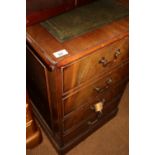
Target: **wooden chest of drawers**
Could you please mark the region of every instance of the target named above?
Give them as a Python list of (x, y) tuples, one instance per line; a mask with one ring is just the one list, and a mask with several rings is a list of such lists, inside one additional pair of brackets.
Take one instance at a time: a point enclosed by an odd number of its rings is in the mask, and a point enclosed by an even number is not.
[[(93, 31), (61, 43), (59, 42), (51, 35), (39, 24), (34, 25), (27, 28), (27, 86), (32, 102), (34, 112), (56, 149), (61, 154), (65, 153), (75, 145), (109, 120), (115, 116), (118, 110), (118, 104), (124, 89), (128, 80), (128, 18), (126, 17), (101, 27)], [(57, 58), (52, 54), (56, 52), (65, 49), (69, 54)]]

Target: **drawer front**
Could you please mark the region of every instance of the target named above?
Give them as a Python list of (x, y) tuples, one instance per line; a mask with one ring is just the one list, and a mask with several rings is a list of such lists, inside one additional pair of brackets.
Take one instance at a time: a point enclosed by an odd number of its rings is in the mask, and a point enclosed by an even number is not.
[(94, 78), (94, 79), (98, 76), (108, 71), (122, 63), (124, 61), (128, 59), (128, 37), (126, 37), (109, 45), (105, 47), (98, 50), (92, 54), (70, 65), (63, 68), (63, 91), (64, 93), (78, 86), (84, 82), (86, 81)]
[[(72, 111), (78, 108), (83, 105), (88, 104), (89, 104), (97, 98), (98, 98), (98, 95), (103, 95), (107, 92), (108, 88), (109, 88), (116, 84), (117, 83), (121, 82), (126, 78), (128, 78), (128, 63), (126, 64), (121, 66), (117, 69), (110, 73), (105, 77), (103, 77), (99, 80), (93, 84), (92, 85), (80, 90), (80, 91), (73, 95), (63, 100), (64, 111), (64, 115), (66, 115)], [(106, 95), (107, 99), (108, 99), (111, 97)]]
[[(77, 143), (81, 141), (81, 140), (85, 138), (93, 132), (104, 124), (111, 119), (117, 114), (118, 109), (117, 108), (115, 109), (111, 112), (108, 114), (101, 116), (103, 117), (99, 119), (101, 120), (96, 121), (96, 123), (92, 125), (88, 125), (90, 124), (87, 122), (86, 122), (81, 126), (70, 133), (66, 135), (63, 136), (63, 141), (64, 145), (65, 145), (76, 142)], [(93, 117), (92, 120), (90, 121), (93, 121)]]
[(67, 129), (75, 128), (80, 125), (83, 121), (88, 119), (93, 116), (93, 117), (99, 114), (97, 113), (99, 112), (95, 112), (94, 105), (95, 105), (100, 102), (103, 102), (103, 113), (105, 113), (109, 112), (109, 108), (110, 108), (116, 105), (112, 104), (111, 103), (115, 97), (116, 98), (120, 97), (126, 85), (126, 80), (125, 82), (121, 84), (118, 86), (113, 87), (108, 90), (105, 94), (101, 94), (93, 98), (90, 105), (85, 105), (81, 107), (75, 111), (74, 111), (68, 115), (64, 118), (64, 131), (69, 130)]
[(83, 134), (89, 130), (90, 130), (97, 125), (103, 121), (107, 118), (107, 116), (111, 115), (111, 113), (117, 109), (118, 109), (118, 105), (120, 98), (120, 96), (116, 98), (110, 103), (109, 104), (107, 108), (106, 108), (101, 115), (100, 115), (96, 113), (92, 113), (94, 114), (90, 116), (89, 119), (88, 119), (84, 121), (78, 126), (76, 127), (78, 128), (73, 128), (73, 130), (69, 130), (65, 132), (64, 131), (63, 137), (64, 143), (66, 143), (70, 141), (75, 138), (79, 137), (82, 133)]

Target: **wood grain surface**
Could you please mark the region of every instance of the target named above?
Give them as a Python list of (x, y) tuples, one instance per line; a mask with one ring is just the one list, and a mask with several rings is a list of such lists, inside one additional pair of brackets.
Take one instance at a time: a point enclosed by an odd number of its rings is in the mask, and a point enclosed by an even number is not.
[[(43, 61), (43, 63), (47, 64), (49, 66), (57, 65), (59, 68), (59, 66), (63, 66), (67, 64), (75, 61), (94, 52), (99, 49), (104, 47), (114, 42), (127, 36), (128, 36), (128, 17), (121, 19), (113, 22), (97, 29), (94, 31), (87, 33), (86, 34), (72, 39), (63, 43), (58, 42), (52, 35), (39, 24), (34, 25), (27, 28), (27, 40), (31, 45), (39, 56), (40, 56)], [(55, 58), (53, 54), (53, 53), (63, 49), (67, 50), (69, 54), (65, 56), (59, 58)]]
[[(117, 114), (119, 100), (125, 86), (124, 80), (128, 79), (128, 67), (122, 71), (119, 70), (120, 67), (128, 63), (128, 17), (120, 20), (114, 21), (111, 23), (103, 26), (93, 31), (67, 41), (60, 43), (39, 24), (34, 25), (27, 28), (27, 83), (28, 89), (32, 102), (34, 113), (56, 149), (59, 153), (59, 155), (63, 155), (81, 141), (111, 119)], [(102, 110), (103, 114), (99, 120), (99, 113), (94, 111), (90, 111), (90, 105), (96, 104), (97, 100), (94, 100), (96, 97), (92, 91), (92, 87), (98, 87), (101, 89), (107, 88), (107, 80), (103, 79), (114, 71), (115, 72), (113, 82), (110, 88), (107, 89), (107, 94), (100, 94), (96, 95), (107, 100), (107, 106), (105, 103), (105, 109)], [(63, 49), (67, 50), (68, 54), (59, 58), (57, 58), (52, 54)], [(92, 103), (85, 104), (88, 100), (92, 100)], [(112, 134), (109, 138), (114, 138)], [(85, 132), (85, 126), (88, 132)]]
[[(105, 125), (90, 136), (66, 154), (67, 155), (87, 155), (85, 154), (94, 155), (104, 155), (102, 154), (109, 155), (128, 155), (129, 153), (129, 105), (128, 86), (127, 86), (119, 105), (119, 112), (117, 116)], [(43, 138), (43, 142), (39, 145), (33, 149), (28, 149), (26, 152), (27, 155), (57, 155), (56, 151), (55, 150), (47, 137), (43, 131), (42, 130)]]

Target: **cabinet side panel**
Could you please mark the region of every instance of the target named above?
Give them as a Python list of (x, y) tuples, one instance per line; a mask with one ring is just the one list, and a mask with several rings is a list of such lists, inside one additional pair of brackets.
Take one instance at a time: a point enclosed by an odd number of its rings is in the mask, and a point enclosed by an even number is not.
[(45, 67), (33, 53), (27, 47), (26, 52), (26, 76), (27, 88), (29, 92), (31, 98), (36, 107), (42, 115), (48, 124), (51, 125), (50, 116), (50, 112), (48, 100), (47, 87), (46, 82)]
[(62, 117), (61, 118), (62, 114), (62, 90), (61, 92), (62, 84), (60, 79), (61, 77), (61, 75), (59, 75), (60, 71), (61, 70), (57, 68), (53, 68), (53, 69), (52, 73), (50, 70), (48, 73), (49, 86), (49, 90), (51, 95), (51, 110), (53, 121), (52, 120), (53, 128), (54, 132), (56, 141), (62, 146), (62, 139), (61, 135), (62, 131), (62, 121), (61, 123)]

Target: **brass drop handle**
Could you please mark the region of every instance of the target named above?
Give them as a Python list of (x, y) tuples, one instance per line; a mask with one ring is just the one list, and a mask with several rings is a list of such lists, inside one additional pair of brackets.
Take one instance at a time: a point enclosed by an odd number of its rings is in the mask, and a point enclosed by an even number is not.
[(110, 61), (109, 61), (104, 57), (101, 58), (101, 60), (99, 60), (99, 63), (103, 65), (103, 67), (105, 67), (109, 64), (113, 63), (113, 61), (115, 61), (121, 54), (120, 49), (116, 49), (115, 53), (114, 54), (114, 60)]
[(121, 54), (120, 49), (117, 49), (115, 52), (115, 56), (114, 54), (115, 58), (116, 60), (120, 55)]
[(106, 80), (107, 85), (111, 85), (113, 82), (112, 78), (108, 78), (107, 82)]
[(99, 63), (103, 65), (105, 67), (111, 62), (107, 62), (109, 61), (104, 57), (102, 57), (100, 61), (99, 59)]
[(94, 90), (98, 93), (103, 93), (110, 87), (108, 86), (107, 86), (103, 88), (95, 87)]
[(99, 93), (104, 93), (109, 87), (112, 83), (113, 82), (112, 78), (108, 78), (108, 80), (106, 82), (107, 85), (103, 88), (95, 87), (94, 90), (95, 90)]
[(88, 121), (88, 125), (93, 125), (97, 123), (98, 119), (97, 119), (93, 121)]

